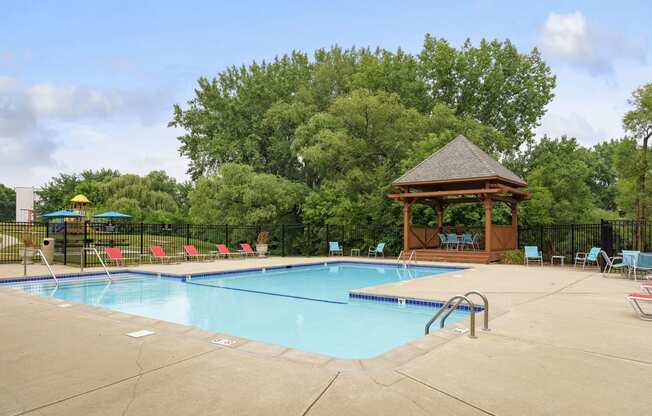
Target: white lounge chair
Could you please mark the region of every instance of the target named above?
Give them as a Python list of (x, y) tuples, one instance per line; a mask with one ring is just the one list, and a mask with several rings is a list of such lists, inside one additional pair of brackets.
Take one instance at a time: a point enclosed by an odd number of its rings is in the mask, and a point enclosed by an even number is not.
[(648, 313), (643, 310), (641, 303), (645, 302), (648, 303), (652, 302), (652, 294), (648, 293), (630, 293), (627, 298), (636, 313), (639, 315), (640, 319), (648, 321), (652, 321), (652, 313)]

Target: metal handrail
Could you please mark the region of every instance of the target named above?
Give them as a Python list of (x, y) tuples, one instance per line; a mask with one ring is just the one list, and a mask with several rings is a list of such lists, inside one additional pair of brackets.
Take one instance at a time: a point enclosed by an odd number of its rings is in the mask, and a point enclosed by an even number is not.
[(479, 296), (482, 300), (484, 305), (483, 322), (483, 326), (482, 330), (486, 331), (490, 331), (489, 326), (489, 302), (486, 296), (480, 292), (475, 290), (471, 290), (463, 295), (467, 297), (470, 295), (475, 295)]
[(83, 248), (82, 249), (82, 253), (80, 263), (82, 273), (83, 272), (85, 264), (85, 259), (84, 252), (89, 251), (94, 253), (100, 262), (106, 274), (109, 281), (113, 283), (113, 280), (106, 266), (99, 253), (95, 247), (85, 247)]
[(50, 265), (43, 253), (40, 249), (37, 249), (36, 252), (41, 258), (42, 260), (45, 264), (51, 276), (55, 281), (55, 282), (58, 287), (59, 282)]
[(410, 265), (408, 264), (413, 261), (416, 265), (416, 252), (417, 251), (413, 250), (410, 252), (410, 256), (402, 261), (401, 260), (405, 252), (404, 250), (401, 250), (397, 259), (397, 263), (400, 264), (402, 263), (404, 268), (406, 268)]
[(437, 319), (441, 315), (446, 311), (453, 301), (457, 301), (450, 310), (442, 319), (440, 322), (440, 327), (443, 328), (446, 319), (459, 305), (463, 301), (467, 302), (472, 313), (470, 313), (470, 338), (476, 338), (475, 333), (475, 305), (467, 296), (458, 295), (449, 299), (444, 305), (428, 322), (425, 327), (425, 334), (428, 335), (429, 333), (430, 327)]

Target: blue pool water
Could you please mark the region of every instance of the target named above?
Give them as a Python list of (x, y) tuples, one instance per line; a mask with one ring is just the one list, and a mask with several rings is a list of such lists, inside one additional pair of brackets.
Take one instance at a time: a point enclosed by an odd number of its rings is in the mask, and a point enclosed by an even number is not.
[[(332, 264), (325, 266), (305, 266), (274, 270), (216, 275), (194, 278), (187, 282), (177, 278), (146, 277), (125, 279), (109, 284), (101, 280), (63, 283), (56, 287), (50, 282), (33, 282), (13, 285), (20, 289), (69, 301), (98, 306), (118, 311), (197, 327), (208, 330), (344, 358), (369, 358), (385, 352), (422, 335), (425, 323), (436, 311), (432, 308), (353, 300), (348, 299), (349, 290), (450, 272), (456, 269), (418, 267), (407, 270), (390, 265)], [(467, 316), (467, 312), (457, 311), (446, 321), (451, 323)]]

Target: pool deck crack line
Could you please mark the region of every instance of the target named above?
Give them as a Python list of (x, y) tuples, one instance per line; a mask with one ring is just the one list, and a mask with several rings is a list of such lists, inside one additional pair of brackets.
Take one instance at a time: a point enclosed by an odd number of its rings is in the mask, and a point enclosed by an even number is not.
[(485, 414), (492, 416), (496, 416), (496, 414), (486, 410), (469, 402), (468, 402), (461, 398), (442, 390), (437, 388), (418, 379), (413, 377), (406, 373), (399, 370), (394, 370), (398, 373), (409, 379), (422, 385), (430, 389), (438, 392), (457, 401), (475, 409)]
[(142, 351), (145, 343), (144, 341), (140, 343), (140, 345), (136, 359), (136, 363), (139, 368), (138, 377), (133, 387), (131, 397), (124, 410), (122, 413), (122, 416), (125, 416), (129, 410), (132, 404), (136, 398), (137, 389), (138, 385), (142, 379), (143, 373), (143, 368), (140, 362)]
[(59, 399), (15, 414), (12, 416), (19, 416), (35, 412), (50, 406), (62, 403), (66, 401), (80, 397), (84, 395), (105, 389), (136, 378), (141, 378), (142, 376), (150, 374), (169, 367), (174, 366), (199, 357), (220, 351), (222, 349), (215, 349), (196, 354), (174, 362), (161, 366), (152, 369), (132, 376), (126, 377), (104, 385), (96, 387), (86, 391), (74, 394), (70, 396)]
[(646, 361), (600, 352), (575, 347), (540, 341), (539, 340), (513, 336), (502, 333), (495, 332), (490, 335), (494, 336), (517, 341), (524, 342), (529, 344), (546, 346), (555, 348), (562, 349), (595, 355), (600, 357), (625, 361), (638, 364), (652, 366), (652, 361)]
[(326, 392), (332, 385), (342, 372), (338, 371), (332, 378), (322, 391), (320, 393), (306, 409), (302, 414), (302, 416), (306, 416), (314, 406), (323, 396)]

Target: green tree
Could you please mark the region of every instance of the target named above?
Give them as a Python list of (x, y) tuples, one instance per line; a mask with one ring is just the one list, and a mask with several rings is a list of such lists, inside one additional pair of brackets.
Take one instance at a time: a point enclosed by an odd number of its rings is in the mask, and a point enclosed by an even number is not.
[(281, 222), (292, 223), (296, 222), (296, 217), (307, 190), (301, 183), (296, 183), (272, 174), (256, 173), (252, 167), (245, 165), (228, 163), (221, 166), (215, 174), (198, 178), (195, 188), (189, 193), (190, 207), (190, 218), (194, 223), (215, 224), (231, 224), (236, 225), (277, 223)]
[(589, 156), (588, 150), (580, 146), (575, 139), (564, 137), (557, 139), (545, 137), (531, 149), (529, 156), (529, 171), (527, 175), (529, 190), (533, 195), (532, 199), (523, 206), (524, 216), (523, 221), (529, 223), (588, 223), (596, 221), (595, 200), (589, 185), (591, 178), (591, 170), (587, 161)]
[(652, 134), (652, 82), (635, 90), (629, 102), (634, 108), (626, 113), (623, 119), (623, 125), (625, 129), (633, 138), (642, 142), (638, 158), (638, 175), (636, 181), (636, 220), (643, 220), (647, 218), (647, 202), (646, 204), (648, 190), (647, 183), (647, 177), (649, 166), (648, 142)]
[(15, 219), (16, 199), (16, 195), (14, 190), (0, 183), (0, 220), (11, 220)]
[(179, 184), (162, 171), (154, 171), (143, 177), (131, 174), (120, 175), (100, 184), (101, 204), (95, 207), (97, 211), (113, 210), (131, 215), (133, 220), (151, 223), (175, 223), (184, 221), (178, 201), (179, 195)]
[(552, 99), (556, 80), (535, 47), (529, 54), (520, 53), (509, 40), (503, 42), (482, 40), (476, 48), (468, 39), (460, 49), (454, 48), (445, 40), (432, 37), (429, 33), (425, 39), (423, 49), (419, 56), (419, 70), (428, 87), (428, 91), (433, 103), (442, 102), (455, 109), (457, 115), (470, 116), (484, 124), (495, 128), (512, 141), (511, 151), (516, 151), (521, 144), (529, 142), (532, 138), (534, 129), (545, 112), (545, 107)]

